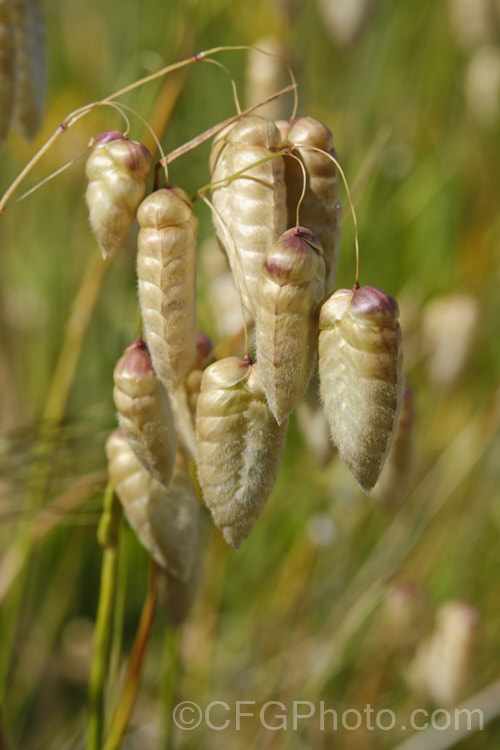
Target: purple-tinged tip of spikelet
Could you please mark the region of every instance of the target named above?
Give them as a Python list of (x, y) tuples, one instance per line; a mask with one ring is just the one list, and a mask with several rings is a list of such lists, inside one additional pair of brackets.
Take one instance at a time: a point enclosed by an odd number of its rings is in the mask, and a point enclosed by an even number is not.
[(215, 358), (213, 344), (211, 340), (207, 335), (198, 330), (197, 334), (196, 349), (196, 353), (192, 368), (198, 370), (203, 370), (208, 365), (215, 361)]
[(116, 377), (144, 377), (153, 371), (150, 355), (146, 344), (144, 340), (140, 339), (131, 343), (126, 349), (124, 353), (116, 365), (114, 373)]
[(308, 281), (316, 271), (318, 263), (318, 254), (321, 250), (319, 241), (311, 230), (301, 227), (293, 227), (282, 234), (275, 244), (266, 255), (264, 261), (264, 268), (272, 279), (280, 285), (297, 282)]
[(393, 326), (399, 315), (399, 309), (397, 301), (389, 294), (381, 290), (371, 286), (363, 286), (353, 290), (350, 308), (351, 306), (351, 314), (365, 318), (369, 318), (374, 324), (384, 326)]
[(105, 144), (113, 141), (120, 140), (125, 140), (125, 135), (121, 132), (117, 130), (107, 130), (99, 134), (96, 139), (96, 143), (101, 144)]

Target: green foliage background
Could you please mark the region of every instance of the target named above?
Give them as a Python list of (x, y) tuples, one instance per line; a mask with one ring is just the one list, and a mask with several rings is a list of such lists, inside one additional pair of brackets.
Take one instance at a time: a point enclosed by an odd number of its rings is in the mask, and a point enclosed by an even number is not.
[[(186, 625), (175, 635), (167, 628), (160, 601), (139, 698), (125, 748), (212, 748), (222, 742), (230, 748), (390, 748), (407, 737), (402, 731), (320, 732), (314, 720), (302, 722), (298, 731), (266, 731), (255, 718), (242, 719), (242, 730), (174, 732), (168, 717), (175, 700), (212, 701), (310, 701), (337, 709), (391, 708), (404, 725), (413, 707), (434, 705), (415, 694), (406, 681), (411, 655), (390, 650), (399, 633), (387, 614), (387, 590), (408, 581), (423, 599), (406, 627), (418, 636), (419, 617), (429, 622), (445, 601), (459, 598), (477, 609), (480, 619), (475, 660), (464, 691), (470, 696), (500, 678), (499, 579), (500, 568), (499, 371), (499, 108), (488, 124), (465, 101), (467, 73), (473, 51), (460, 44), (450, 19), (450, 3), (375, 3), (356, 39), (342, 45), (329, 31), (315, 2), (165, 0), (142, 3), (45, 1), (47, 37), (48, 94), (43, 130), (32, 145), (11, 133), (0, 154), (2, 192), (72, 109), (100, 98), (157, 68), (216, 45), (256, 44), (270, 33), (286, 43), (299, 84), (299, 112), (323, 120), (333, 131), (339, 157), (351, 186), (362, 185), (355, 195), (361, 253), (361, 283), (379, 286), (401, 301), (407, 376), (416, 393), (415, 455), (410, 488), (400, 507), (391, 514), (359, 491), (340, 462), (320, 470), (293, 418), (278, 484), (252, 534), (236, 554), (208, 527), (204, 574), (197, 603)], [(10, 581), (0, 608), (0, 676), (2, 684), (2, 725), (8, 747), (34, 750), (84, 747), (87, 681), (102, 554), (95, 538), (105, 477), (104, 440), (115, 423), (111, 383), (114, 364), (137, 330), (133, 242), (110, 267), (88, 326), (69, 395), (62, 432), (46, 453), (37, 452), (42, 417), (75, 296), (95, 249), (84, 206), (85, 179), (82, 159), (21, 203), (12, 201), (1, 218), (0, 403), (0, 581)], [(477, 302), (478, 320), (463, 369), (453, 383), (441, 386), (429, 375), (430, 348), (423, 329), (429, 304), (438, 296), (467, 293)], [(199, 63), (189, 68), (162, 142), (167, 152), (234, 112), (230, 83), (220, 69)], [(131, 646), (147, 586), (148, 558), (129, 531), (124, 531), (122, 552), (123, 640), (113, 651), (117, 673)], [(123, 127), (119, 114), (102, 107), (62, 136), (25, 182), (30, 186), (81, 152), (100, 130)], [(171, 179), (192, 194), (209, 180), (207, 144), (181, 158), (171, 168)], [(345, 218), (336, 286), (351, 286), (354, 278), (354, 229), (344, 200)], [(148, 120), (164, 84), (160, 79), (123, 99)], [(460, 744), (464, 748), (494, 748), (500, 737), (498, 720)], [(211, 296), (200, 275), (200, 326), (215, 337)], [(227, 52), (220, 55), (244, 94), (246, 53)], [(197, 204), (201, 243), (213, 234), (208, 208)], [(310, 520), (332, 532), (328, 544), (317, 544)], [(498, 52), (500, 36), (498, 15), (487, 42)], [(143, 125), (131, 115), (131, 137), (142, 137)], [(83, 483), (88, 491), (80, 502), (76, 490)], [(19, 572), (13, 575), (16, 550), (20, 555)]]

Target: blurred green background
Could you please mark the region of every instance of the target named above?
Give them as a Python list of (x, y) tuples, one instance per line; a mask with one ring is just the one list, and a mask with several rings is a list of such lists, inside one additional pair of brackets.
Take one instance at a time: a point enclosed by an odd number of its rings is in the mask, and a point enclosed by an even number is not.
[[(415, 394), (414, 452), (408, 489), (391, 510), (375, 498), (364, 496), (339, 460), (321, 468), (294, 415), (276, 487), (251, 535), (236, 554), (207, 523), (203, 578), (193, 612), (177, 634), (167, 628), (161, 598), (126, 748), (249, 748), (393, 748), (407, 739), (411, 710), (439, 706), (431, 685), (445, 669), (435, 656), (433, 676), (418, 680), (416, 656), (438, 628), (436, 615), (447, 602), (460, 602), (442, 647), (456, 668), (456, 702), (494, 686), (487, 697), (500, 707), (500, 598), (498, 593), (500, 512), (499, 265), (500, 7), (494, 0), (407, 3), (327, 0), (211, 0), (131, 2), (45, 2), (47, 89), (43, 128), (31, 145), (12, 132), (0, 151), (2, 192), (70, 112), (178, 59), (220, 45), (279, 45), (295, 72), (299, 86), (299, 114), (319, 118), (333, 130), (337, 152), (353, 192), (359, 228), (361, 283), (375, 285), (396, 296), (401, 307), (406, 376)], [(115, 424), (111, 371), (126, 345), (136, 337), (137, 308), (133, 237), (107, 272), (91, 261), (96, 250), (86, 217), (83, 158), (19, 204), (15, 197), (79, 154), (101, 130), (124, 127), (119, 113), (103, 106), (65, 133), (35, 168), (0, 217), (1, 272), (0, 279), (0, 644), (1, 726), (7, 748), (50, 750), (85, 747), (86, 693), (102, 553), (95, 537), (106, 474), (103, 442)], [(197, 62), (183, 73), (143, 86), (122, 99), (159, 129), (163, 148), (169, 151), (235, 112), (230, 81), (217, 67)], [(181, 700), (255, 703), (306, 701), (336, 709), (392, 709), (398, 720), (394, 730), (321, 731), (315, 719), (301, 721), (296, 732), (267, 729), (254, 717), (242, 718), (241, 729), (177, 731), (170, 723), (171, 707)], [(112, 700), (135, 633), (147, 587), (148, 558), (129, 531), (124, 531), (120, 558), (122, 641), (113, 650)], [(207, 260), (213, 233), (208, 208), (196, 202), (200, 225), (199, 324), (219, 344), (225, 336)], [(230, 50), (217, 56), (234, 75), (243, 104), (289, 83), (281, 68), (250, 78), (248, 52)], [(173, 163), (169, 179), (192, 193), (209, 182), (207, 143)], [(345, 198), (337, 287), (353, 285), (355, 264), (353, 226)], [(496, 748), (500, 739), (500, 724), (493, 709), (489, 726), (456, 744), (464, 748)], [(145, 126), (131, 114), (131, 138), (142, 138)], [(43, 417), (62, 419), (62, 428), (48, 434)], [(281, 116), (289, 117), (292, 100), (283, 98)], [(432, 747), (422, 733), (413, 748)], [(217, 724), (230, 717), (223, 712), (212, 717)], [(442, 748), (446, 733), (435, 731)]]

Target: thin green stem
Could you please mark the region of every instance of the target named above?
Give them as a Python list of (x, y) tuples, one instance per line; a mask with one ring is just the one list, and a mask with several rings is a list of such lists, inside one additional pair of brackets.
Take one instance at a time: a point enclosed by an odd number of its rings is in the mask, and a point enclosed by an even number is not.
[(121, 506), (115, 494), (113, 484), (109, 482), (105, 492), (103, 512), (97, 533), (99, 542), (103, 547), (103, 552), (99, 598), (95, 629), (92, 660), (89, 682), (88, 701), (89, 716), (88, 721), (87, 750), (101, 750), (105, 719), (105, 693), (109, 668), (110, 649), (118, 572), (119, 553), (118, 546), (120, 522), (122, 515)]
[(162, 735), (158, 746), (158, 750), (167, 750), (171, 747), (172, 715), (173, 710), (177, 697), (179, 675), (181, 671), (180, 644), (180, 632), (178, 628), (167, 628), (165, 635), (163, 657), (163, 671), (164, 677), (160, 689), (160, 708), (163, 719), (162, 726)]
[[(145, 656), (153, 624), (158, 590), (158, 565), (152, 561), (149, 589), (143, 608), (139, 625), (131, 655), (124, 688), (118, 705), (113, 717), (109, 734), (104, 745), (104, 750), (118, 750), (127, 727), (135, 702), (140, 683)], [(89, 746), (87, 750), (97, 750), (97, 746)]]

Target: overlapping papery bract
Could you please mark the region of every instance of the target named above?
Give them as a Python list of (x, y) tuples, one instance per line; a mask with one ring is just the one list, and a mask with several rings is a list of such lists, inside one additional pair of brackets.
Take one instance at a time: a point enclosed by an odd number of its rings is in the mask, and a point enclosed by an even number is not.
[(120, 247), (134, 219), (139, 205), (146, 193), (146, 177), (150, 169), (151, 159), (149, 152), (142, 144), (128, 139), (118, 131), (105, 131), (98, 136), (96, 143), (86, 163), (86, 175), (89, 181), (86, 193), (86, 199), (89, 210), (89, 218), (92, 230), (97, 240), (104, 258), (108, 257)]
[(400, 409), (403, 385), (402, 368), (401, 333), (398, 321), (399, 310), (396, 300), (388, 294), (371, 286), (352, 289), (341, 289), (332, 294), (321, 307), (319, 319), (319, 365), (320, 391), (332, 437), (341, 457), (363, 489), (368, 492), (377, 481), (392, 440)]
[(109, 474), (124, 509), (125, 516), (143, 545), (161, 567), (171, 575), (185, 582), (189, 582), (199, 542), (200, 524), (199, 508), (192, 479), (189, 474), (187, 462), (181, 452), (177, 453), (173, 475), (168, 488), (154, 478), (139, 462), (129, 445), (121, 429), (117, 429), (109, 437), (106, 444)]
[[(311, 117), (301, 117), (290, 121), (280, 121), (276, 123), (281, 135), (282, 145), (288, 145), (292, 147), (291, 155), (284, 156), (287, 212), (287, 226), (291, 227), (297, 225), (297, 207), (303, 190), (305, 173), (305, 192), (299, 210), (299, 221), (301, 225), (307, 227), (316, 235), (323, 250), (326, 269), (325, 280), (325, 294), (333, 289), (338, 258), (338, 251), (342, 208), (339, 193), (339, 179), (337, 167), (329, 156), (336, 157), (332, 132), (321, 122)], [(304, 168), (297, 161), (297, 156)]]
[(254, 317), (257, 311), (258, 287), (264, 254), (287, 228), (287, 216), (283, 156), (272, 156), (280, 147), (280, 134), (273, 121), (255, 116), (249, 116), (241, 119), (221, 132), (213, 141), (210, 160), (211, 182), (215, 183), (237, 175), (228, 182), (212, 185), (213, 220), (218, 239), (228, 258), (236, 285), (241, 295), (243, 303)]
[(138, 240), (137, 270), (139, 285), (139, 295), (145, 336), (156, 373), (166, 388), (173, 392), (188, 372), (195, 358), (197, 329), (196, 322), (196, 239), (198, 221), (189, 198), (181, 188), (168, 186), (151, 194), (140, 205), (137, 218), (141, 227)]
[(159, 481), (166, 485), (170, 482), (174, 466), (177, 443), (172, 411), (168, 394), (155, 374), (145, 342), (138, 340), (129, 345), (115, 367), (114, 372), (114, 400), (118, 411), (119, 423), (129, 444), (142, 465)]
[(214, 363), (205, 370), (197, 406), (197, 456), (198, 476), (205, 503), (212, 513), (215, 525), (221, 529), (227, 542), (236, 549), (247, 536), (260, 513), (270, 493), (276, 477), (284, 445), (288, 420), (279, 425), (268, 408), (256, 365), (245, 359), (230, 357)]
[(318, 328), (316, 313), (319, 304), (324, 295), (325, 267), (322, 250), (316, 237), (309, 229), (301, 228), (287, 230), (265, 255), (259, 289), (256, 330), (257, 359), (262, 384), (271, 410), (279, 423), (289, 415), (299, 398), (304, 395), (315, 365)]

